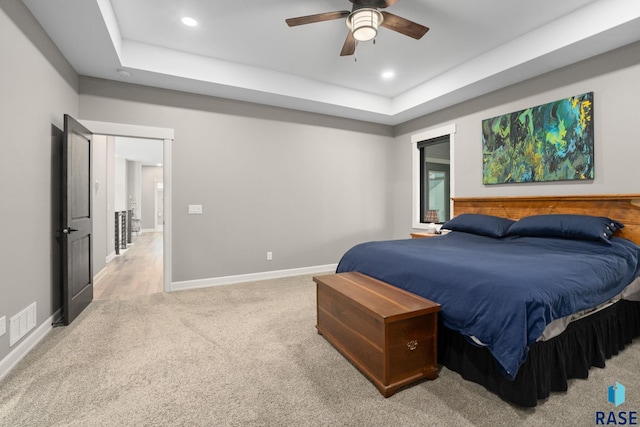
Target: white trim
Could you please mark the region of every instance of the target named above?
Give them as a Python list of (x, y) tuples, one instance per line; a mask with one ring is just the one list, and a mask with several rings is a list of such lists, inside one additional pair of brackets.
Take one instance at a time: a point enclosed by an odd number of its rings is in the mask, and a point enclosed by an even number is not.
[(172, 147), (174, 136), (174, 129), (154, 127), (117, 123), (83, 120), (79, 121), (92, 132), (96, 134), (116, 136), (157, 139), (163, 140), (163, 166), (164, 206), (163, 213), (164, 217), (163, 244), (163, 276), (164, 284), (163, 288), (165, 292), (171, 290), (172, 263), (171, 230), (172, 226), (171, 205), (172, 198), (171, 193), (172, 188), (171, 181), (172, 173), (171, 169), (172, 165)]
[(129, 137), (152, 139), (158, 139), (163, 140), (167, 139), (174, 140), (174, 129), (144, 126), (127, 124), (85, 120), (79, 120), (81, 124), (95, 134), (103, 135)]
[[(428, 225), (420, 222), (420, 187), (419, 183), (420, 179), (420, 156), (417, 148), (417, 144), (422, 141), (446, 135), (450, 135), (450, 157), (449, 161), (450, 167), (450, 197), (454, 196), (455, 187), (454, 182), (454, 136), (456, 132), (456, 124), (450, 124), (440, 127), (431, 129), (415, 134), (411, 136), (412, 154), (412, 228), (417, 229), (426, 229)], [(453, 212), (453, 203), (451, 200), (451, 212)], [(438, 163), (444, 162), (441, 158)]]
[(52, 324), (61, 318), (61, 309), (59, 309), (37, 328), (13, 349), (5, 358), (0, 361), (0, 381), (6, 377), (10, 372), (53, 328)]
[(172, 196), (172, 166), (173, 162), (172, 155), (173, 138), (164, 140), (163, 165), (163, 179), (164, 201), (163, 213), (164, 217), (163, 238), (163, 277), (164, 283), (163, 290), (166, 292), (170, 291), (172, 287)]
[[(107, 271), (106, 265), (102, 270), (95, 275), (94, 276), (93, 281), (94, 285), (98, 282), (106, 275)], [(115, 252), (114, 255), (115, 257)]]
[(324, 265), (298, 268), (283, 270), (270, 271), (230, 276), (175, 282), (173, 282), (171, 291), (175, 291), (211, 287), (215, 286), (226, 285), (265, 280), (289, 277), (309, 274), (326, 273), (334, 273), (338, 264), (328, 264)]
[(435, 128), (428, 130), (422, 132), (411, 136), (411, 142), (416, 144), (419, 142), (430, 139), (449, 134), (456, 134), (456, 124), (450, 124), (441, 127)]
[(115, 251), (112, 251), (106, 258), (106, 262), (107, 264), (113, 260), (116, 256)]

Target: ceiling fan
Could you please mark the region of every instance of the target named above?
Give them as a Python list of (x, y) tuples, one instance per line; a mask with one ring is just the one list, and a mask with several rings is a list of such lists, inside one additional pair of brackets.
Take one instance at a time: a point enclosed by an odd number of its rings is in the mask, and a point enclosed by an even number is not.
[(300, 25), (345, 18), (349, 31), (341, 52), (341, 56), (354, 55), (357, 41), (369, 41), (376, 37), (379, 25), (418, 40), (429, 30), (429, 28), (385, 11), (379, 12), (378, 8), (387, 8), (400, 0), (348, 0), (354, 5), (351, 12), (344, 10), (286, 19), (286, 23), (291, 27)]

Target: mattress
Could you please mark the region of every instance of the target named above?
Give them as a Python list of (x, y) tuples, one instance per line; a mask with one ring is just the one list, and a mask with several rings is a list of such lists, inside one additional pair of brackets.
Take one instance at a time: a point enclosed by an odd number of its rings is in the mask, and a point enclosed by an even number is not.
[[(546, 238), (514, 238), (498, 239), (460, 232), (453, 232), (437, 238), (374, 242), (358, 245), (346, 252), (338, 266), (337, 272), (358, 271), (442, 304), (442, 318), (445, 326), (468, 337), (474, 337), (491, 351), (507, 378), (514, 378), (519, 367), (526, 359), (528, 348), (546, 333), (546, 328), (555, 321), (560, 328), (577, 313), (584, 314), (612, 301), (623, 294), (623, 290), (640, 276), (640, 248), (629, 240), (613, 238), (610, 245), (590, 241)], [(627, 291), (633, 296), (638, 292)]]
[[(640, 301), (640, 278), (637, 278), (619, 294), (607, 302), (600, 304), (593, 308), (584, 310), (581, 311), (562, 318), (553, 320), (545, 329), (537, 341), (544, 341), (549, 340), (559, 335), (566, 330), (567, 326), (572, 322), (579, 320), (608, 307), (623, 299), (631, 301)], [(474, 337), (471, 337), (480, 345), (484, 345)]]

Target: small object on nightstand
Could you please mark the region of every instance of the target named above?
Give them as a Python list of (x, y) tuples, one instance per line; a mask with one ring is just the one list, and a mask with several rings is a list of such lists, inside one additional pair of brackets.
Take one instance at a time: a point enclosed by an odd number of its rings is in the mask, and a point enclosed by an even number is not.
[(427, 210), (424, 217), (424, 222), (433, 223), (439, 222), (439, 217), (438, 210)]

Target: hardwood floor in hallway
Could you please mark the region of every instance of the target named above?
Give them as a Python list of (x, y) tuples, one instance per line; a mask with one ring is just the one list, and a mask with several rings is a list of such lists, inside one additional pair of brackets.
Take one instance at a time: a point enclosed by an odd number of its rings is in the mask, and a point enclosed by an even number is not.
[(163, 292), (163, 232), (147, 232), (133, 237), (133, 244), (129, 245), (128, 250), (122, 254), (115, 257), (106, 267), (106, 274), (99, 279), (94, 285), (94, 300), (109, 299), (121, 299), (133, 296), (146, 295), (154, 293)]

